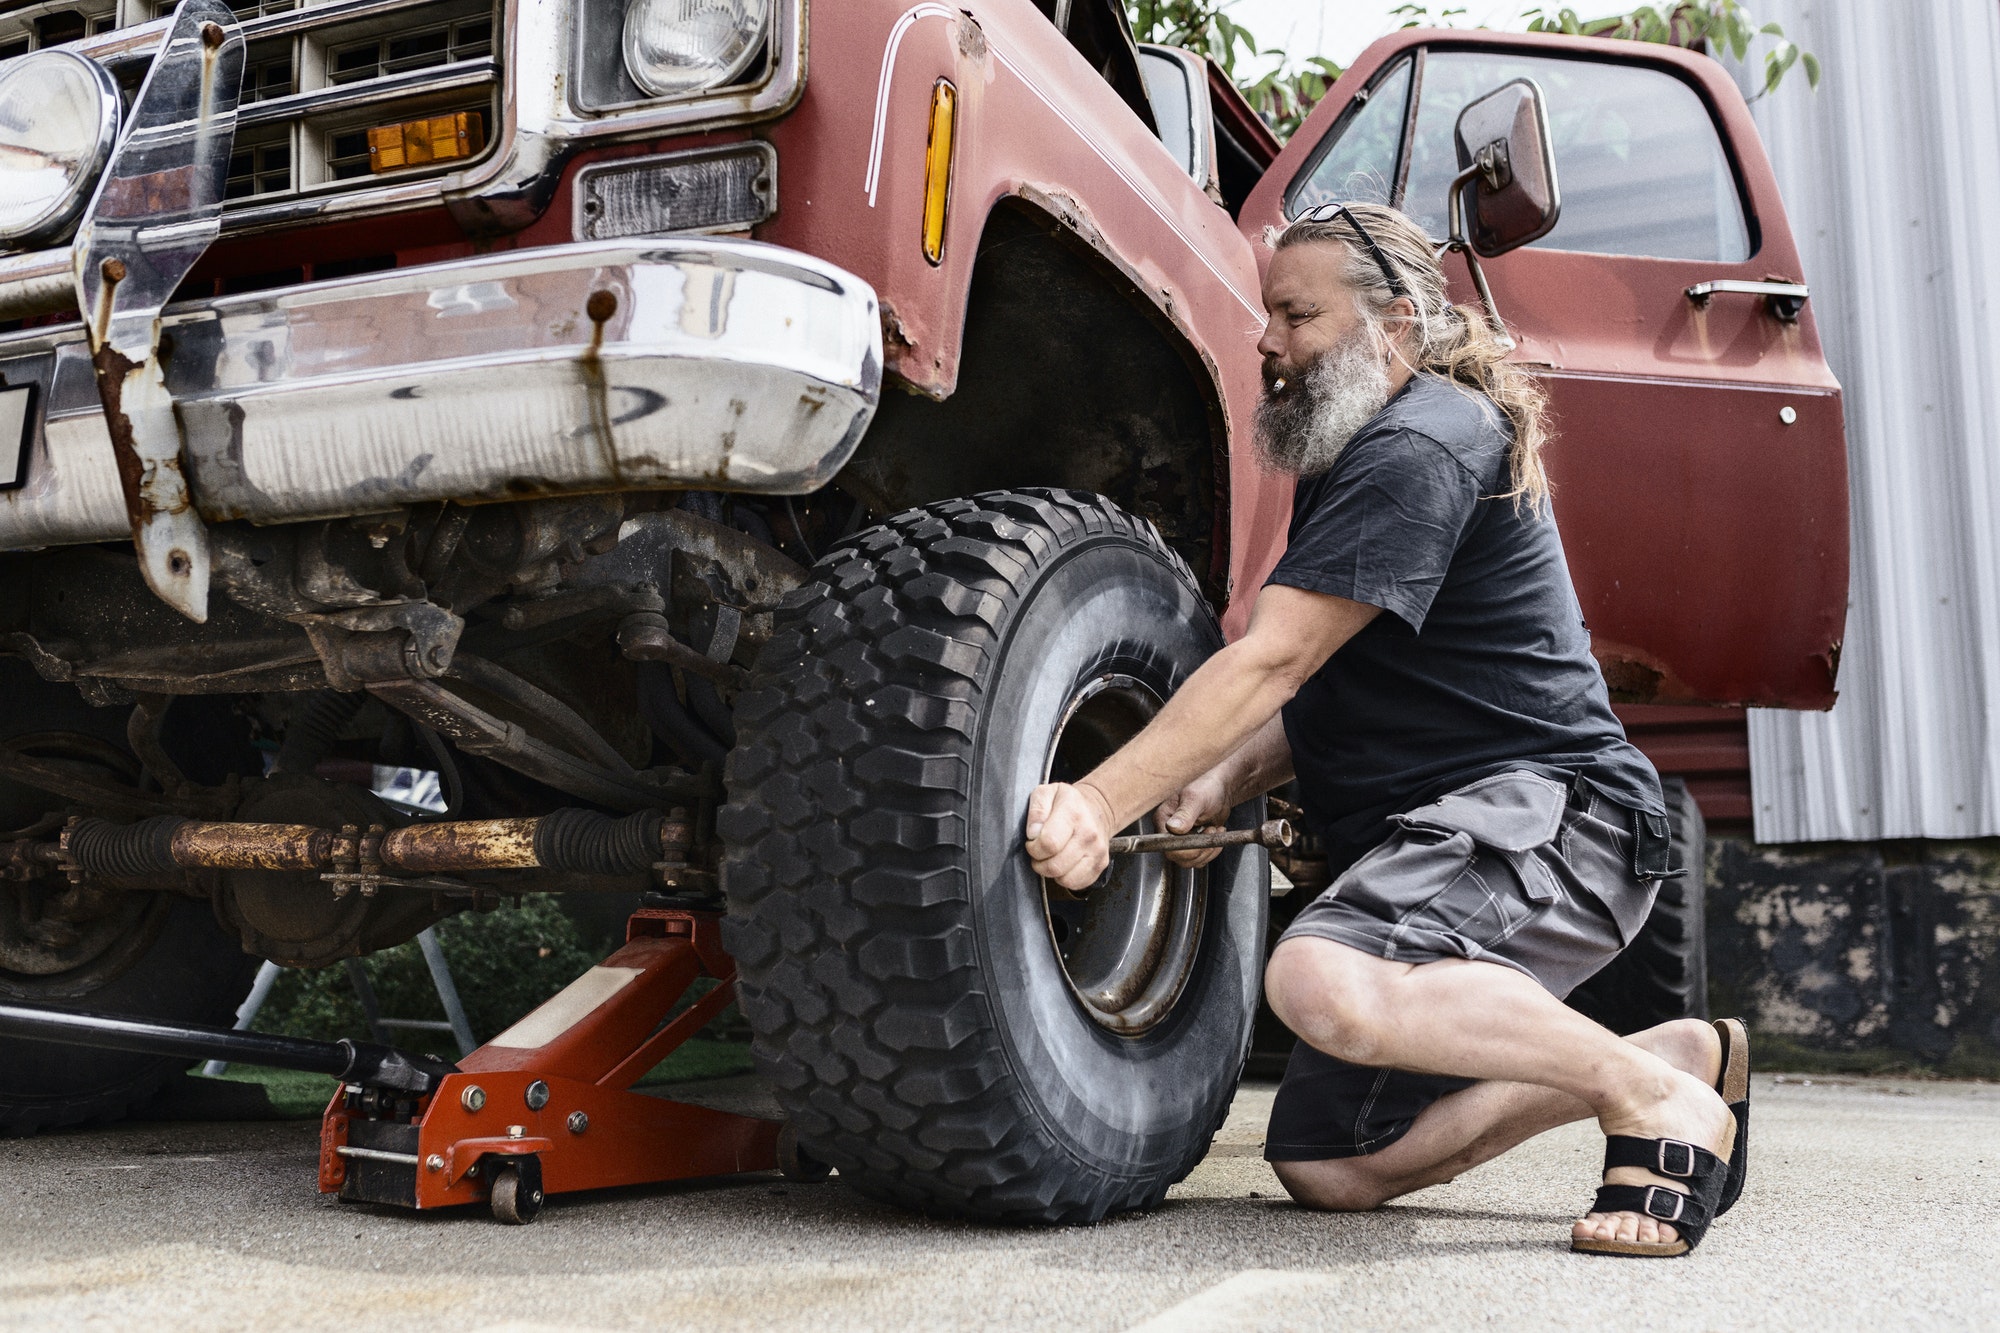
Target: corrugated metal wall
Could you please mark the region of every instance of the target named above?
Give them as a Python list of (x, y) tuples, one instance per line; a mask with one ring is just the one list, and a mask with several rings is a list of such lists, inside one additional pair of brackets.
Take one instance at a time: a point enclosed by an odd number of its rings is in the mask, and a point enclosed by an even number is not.
[(1753, 710), (1749, 728), (1756, 837), (1762, 842), (2000, 835), (2000, 5), (1993, 0), (1927, 0), (1922, 5), (1852, 0), (1762, 0), (1754, 9), (1822, 57), (1827, 75), (1815, 95), (1798, 76), (1755, 108), (1800, 244), (1828, 357), (1845, 388), (1853, 500), (1852, 591), (1838, 705), (1827, 715)]

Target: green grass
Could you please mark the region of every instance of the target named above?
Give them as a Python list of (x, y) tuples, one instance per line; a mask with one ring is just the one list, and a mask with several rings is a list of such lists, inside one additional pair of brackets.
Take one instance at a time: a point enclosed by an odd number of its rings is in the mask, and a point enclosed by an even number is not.
[[(752, 1068), (748, 1043), (693, 1037), (641, 1080), (640, 1087), (727, 1077), (748, 1072)], [(262, 1084), (273, 1109), (281, 1119), (318, 1119), (323, 1112), (336, 1086), (335, 1080), (323, 1075), (233, 1065), (223, 1078), (228, 1081)]]
[(282, 1119), (318, 1119), (331, 1099), (337, 1081), (326, 1075), (234, 1065), (221, 1078), (226, 1081), (262, 1084), (274, 1112)]

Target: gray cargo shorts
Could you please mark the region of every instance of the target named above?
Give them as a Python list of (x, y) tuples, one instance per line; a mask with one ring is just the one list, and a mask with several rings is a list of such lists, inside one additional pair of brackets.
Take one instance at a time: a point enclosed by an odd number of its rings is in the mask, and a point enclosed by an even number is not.
[[(1644, 925), (1658, 884), (1635, 874), (1633, 814), (1584, 785), (1576, 790), (1536, 773), (1518, 770), (1481, 779), (1394, 819), (1399, 827), (1387, 840), (1357, 861), (1298, 916), (1280, 940), (1317, 936), (1393, 961), (1423, 963), (1455, 958), (1492, 962), (1525, 973), (1559, 999), (1610, 962)], [(1268, 1160), (1314, 1160), (1372, 1153), (1399, 1139), (1426, 1106), (1472, 1081), (1348, 1065), (1298, 1042), (1273, 1107), (1265, 1154)]]

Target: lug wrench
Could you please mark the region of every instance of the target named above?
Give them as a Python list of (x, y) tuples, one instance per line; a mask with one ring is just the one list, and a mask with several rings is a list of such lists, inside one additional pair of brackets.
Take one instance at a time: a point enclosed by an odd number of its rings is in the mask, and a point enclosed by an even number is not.
[(1288, 848), (1295, 840), (1295, 833), (1288, 820), (1269, 820), (1255, 828), (1184, 834), (1146, 834), (1115, 837), (1110, 840), (1109, 852), (1112, 856), (1222, 848), (1245, 845), (1256, 845), (1268, 848)]

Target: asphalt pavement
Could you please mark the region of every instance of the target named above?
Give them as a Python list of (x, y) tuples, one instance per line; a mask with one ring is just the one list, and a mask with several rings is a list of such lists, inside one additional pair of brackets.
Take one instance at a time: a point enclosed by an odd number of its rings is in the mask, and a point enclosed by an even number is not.
[(1214, 1152), (1157, 1210), (1088, 1228), (1026, 1231), (930, 1221), (872, 1204), (837, 1184), (802, 1186), (769, 1176), (556, 1198), (533, 1226), (504, 1228), (479, 1211), (418, 1215), (344, 1205), (314, 1192), (315, 1124), (294, 1122), (131, 1125), (0, 1143), (0, 1328), (441, 1330), (846, 1329), (1281, 1330), (1494, 1326), (1597, 1330), (2000, 1328), (2000, 1085), (1759, 1076), (1755, 1083), (1751, 1183), (1741, 1203), (1691, 1258), (1664, 1262), (1585, 1258), (1566, 1251), (1567, 1224), (1589, 1200), (1601, 1141), (1587, 1124), (1562, 1129), (1464, 1177), (1367, 1215), (1321, 1216), (1292, 1206), (1257, 1153), (1272, 1089), (1246, 1085)]

